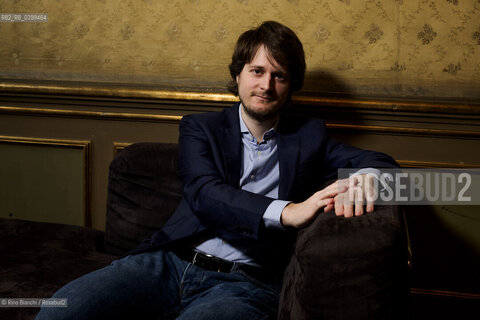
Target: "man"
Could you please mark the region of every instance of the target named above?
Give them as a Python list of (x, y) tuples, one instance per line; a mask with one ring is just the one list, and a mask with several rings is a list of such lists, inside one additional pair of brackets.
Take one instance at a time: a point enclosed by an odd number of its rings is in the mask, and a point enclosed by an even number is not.
[[(309, 225), (321, 211), (335, 210), (336, 214), (348, 217), (363, 214), (365, 199), (367, 213), (374, 210), (366, 195), (372, 192), (370, 169), (361, 170), (350, 180), (338, 181), (323, 189), (319, 187), (335, 176), (339, 167), (370, 168), (393, 167), (397, 164), (387, 155), (357, 149), (329, 139), (323, 122), (317, 119), (297, 119), (279, 116), (281, 109), (289, 102), (292, 92), (302, 87), (305, 69), (303, 46), (292, 30), (278, 23), (270, 21), (242, 34), (237, 42), (230, 67), (233, 82), (228, 89), (240, 97), (240, 102), (221, 112), (185, 116), (180, 123), (179, 154), (179, 170), (183, 185), (183, 199), (176, 211), (163, 228), (146, 240), (130, 255), (114, 262), (109, 266), (77, 279), (58, 291), (53, 297), (68, 299), (68, 308), (42, 309), (37, 319), (103, 319), (116, 318), (171, 319), (263, 319), (275, 317), (282, 274), (289, 251), (292, 231)], [(349, 187), (355, 197), (349, 202), (344, 202)]]

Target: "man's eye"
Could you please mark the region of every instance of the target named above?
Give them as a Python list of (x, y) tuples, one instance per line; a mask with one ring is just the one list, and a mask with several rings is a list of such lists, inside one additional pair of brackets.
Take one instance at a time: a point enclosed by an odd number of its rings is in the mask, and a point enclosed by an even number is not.
[(260, 69), (252, 69), (252, 72), (257, 75), (262, 73), (262, 70)]

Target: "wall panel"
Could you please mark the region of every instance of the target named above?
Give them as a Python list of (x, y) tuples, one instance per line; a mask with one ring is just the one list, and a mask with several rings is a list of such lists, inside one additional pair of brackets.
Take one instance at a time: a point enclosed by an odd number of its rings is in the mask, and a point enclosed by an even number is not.
[(24, 137), (14, 137), (0, 136), (0, 157), (1, 161), (0, 170), (0, 217), (31, 220), (46, 222), (54, 222), (82, 226), (91, 226), (90, 153), (90, 141), (72, 141), (52, 139), (44, 139)]

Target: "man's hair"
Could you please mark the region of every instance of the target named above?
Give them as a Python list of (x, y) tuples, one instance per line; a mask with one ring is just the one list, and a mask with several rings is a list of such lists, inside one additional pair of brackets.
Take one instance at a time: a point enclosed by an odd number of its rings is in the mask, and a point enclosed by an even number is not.
[(238, 38), (229, 68), (232, 80), (226, 88), (234, 94), (238, 96), (238, 86), (235, 78), (241, 73), (245, 64), (252, 61), (259, 48), (263, 45), (278, 64), (287, 69), (290, 77), (290, 93), (294, 91), (300, 90), (303, 86), (306, 63), (302, 44), (294, 32), (289, 28), (275, 21), (266, 21), (256, 28), (246, 31)]

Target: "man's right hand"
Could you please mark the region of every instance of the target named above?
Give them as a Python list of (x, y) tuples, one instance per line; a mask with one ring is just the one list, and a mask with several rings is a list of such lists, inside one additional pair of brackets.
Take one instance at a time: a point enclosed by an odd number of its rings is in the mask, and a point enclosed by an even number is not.
[(312, 223), (315, 218), (323, 207), (326, 212), (334, 208), (334, 198), (337, 194), (345, 192), (348, 188), (349, 184), (348, 180), (337, 180), (336, 182), (317, 192), (303, 202), (299, 203), (289, 203), (283, 210), (280, 219), (283, 226), (287, 227), (302, 228)]

